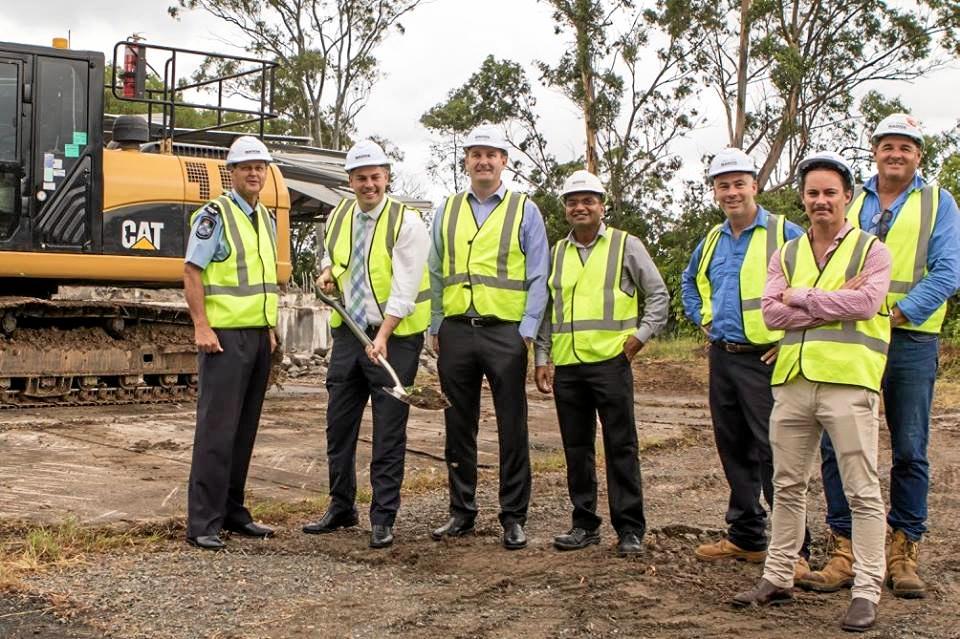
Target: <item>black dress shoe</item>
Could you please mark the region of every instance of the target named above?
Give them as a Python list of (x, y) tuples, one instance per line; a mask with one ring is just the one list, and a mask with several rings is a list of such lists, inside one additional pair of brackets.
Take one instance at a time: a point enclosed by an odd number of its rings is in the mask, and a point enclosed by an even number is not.
[(324, 534), (333, 532), (338, 529), (356, 526), (359, 522), (356, 512), (348, 512), (334, 513), (328, 510), (319, 521), (303, 526), (302, 531), (308, 534)]
[(232, 533), (244, 536), (265, 539), (274, 535), (273, 529), (259, 525), (253, 522), (236, 525), (227, 525), (223, 528)]
[(877, 611), (877, 604), (874, 603), (864, 598), (858, 597), (852, 599), (851, 603), (841, 623), (841, 627), (844, 631), (853, 632), (863, 632), (873, 627), (876, 621)]
[(187, 538), (187, 542), (192, 545), (201, 549), (217, 551), (225, 549), (226, 545), (225, 544), (218, 535), (202, 535), (204, 536), (190, 537)]
[(502, 542), (504, 547), (509, 550), (515, 550), (525, 548), (527, 544), (527, 539), (525, 533), (521, 524), (514, 522), (504, 526)]
[(431, 538), (436, 541), (440, 541), (445, 537), (459, 537), (473, 532), (475, 527), (475, 521), (455, 516), (449, 519), (445, 525), (431, 532)]
[(554, 546), (559, 550), (577, 550), (585, 548), (590, 545), (599, 543), (600, 539), (599, 530), (597, 529), (588, 530), (583, 528), (574, 527), (565, 534), (554, 537)]
[(372, 548), (386, 548), (393, 544), (394, 538), (392, 530), (392, 526), (386, 525), (374, 524), (371, 531), (370, 546)]
[(626, 532), (619, 536), (618, 549), (618, 554), (623, 556), (640, 554), (644, 551), (639, 534), (632, 532)]
[(754, 605), (760, 606), (775, 605), (779, 605), (792, 602), (794, 598), (791, 589), (786, 589), (778, 587), (766, 579), (761, 579), (758, 585), (752, 590), (741, 592), (734, 596), (731, 602), (734, 607), (742, 608)]

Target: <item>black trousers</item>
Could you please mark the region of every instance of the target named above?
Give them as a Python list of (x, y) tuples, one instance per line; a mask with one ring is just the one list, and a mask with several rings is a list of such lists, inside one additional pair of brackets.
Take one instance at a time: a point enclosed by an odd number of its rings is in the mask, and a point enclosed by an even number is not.
[(634, 408), (633, 378), (631, 366), (624, 354), (609, 360), (596, 363), (559, 366), (555, 368), (553, 389), (559, 424), (566, 458), (568, 489), (573, 507), (573, 526), (590, 530), (598, 528), (602, 520), (597, 514), (597, 485), (595, 455), (596, 421), (600, 419), (606, 463), (606, 475), (611, 523), (620, 535), (630, 532), (643, 536), (646, 527)]
[[(709, 399), (717, 449), (730, 490), (726, 521), (728, 525), (728, 539), (741, 548), (750, 551), (766, 550), (768, 541), (766, 530), (767, 513), (760, 501), (762, 495), (771, 510), (774, 496), (772, 480), (773, 472), (772, 453), (769, 441), (769, 419), (774, 404), (770, 385), (773, 367), (761, 361), (762, 352), (730, 353), (713, 344), (709, 350)], [(801, 555), (809, 556), (810, 533), (807, 529)]]
[[(386, 393), (382, 387), (395, 385), (386, 369), (368, 359), (363, 345), (344, 325), (333, 329), (333, 346), (326, 379), (328, 399), (326, 437), (331, 501), (330, 510), (335, 513), (354, 512), (357, 486), (356, 473), (356, 448), (363, 413), (368, 400), (372, 397), (373, 439), (371, 468), (372, 499), (370, 509), (370, 524), (393, 525), (400, 503), (400, 490), (403, 479), (407, 421), (410, 406)], [(386, 357), (405, 387), (414, 383), (424, 338), (421, 334), (389, 338)]]
[(531, 477), (527, 423), (526, 377), (528, 356), (527, 346), (518, 331), (516, 322), (477, 327), (446, 318), (439, 329), (440, 350), (438, 361), (438, 371), (443, 391), (451, 402), (451, 407), (445, 410), (446, 447), (445, 454), (448, 470), (451, 515), (472, 519), (476, 516), (477, 450), (482, 379), (485, 375), (491, 386), (498, 430), (500, 477), (499, 487), (500, 521), (505, 526), (511, 523), (525, 524), (531, 489)]
[(217, 534), (224, 525), (242, 525), (253, 520), (244, 505), (244, 489), (271, 365), (269, 328), (249, 329), (214, 329), (224, 352), (218, 353), (202, 353), (198, 355), (199, 378), (197, 420), (188, 493), (188, 512), (187, 535), (191, 537)]

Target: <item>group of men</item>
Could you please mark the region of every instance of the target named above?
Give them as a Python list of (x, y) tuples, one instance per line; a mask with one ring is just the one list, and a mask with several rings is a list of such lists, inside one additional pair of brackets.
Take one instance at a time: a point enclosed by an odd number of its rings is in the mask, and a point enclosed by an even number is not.
[[(940, 331), (948, 299), (960, 285), (958, 207), (950, 193), (925, 181), (918, 171), (925, 141), (918, 123), (907, 114), (894, 114), (881, 121), (871, 136), (877, 174), (858, 187), (848, 163), (836, 153), (818, 152), (798, 165), (800, 195), (811, 227), (806, 232), (756, 205), (756, 171), (750, 158), (736, 148), (720, 152), (709, 168), (716, 199), (728, 219), (713, 229), (696, 249), (681, 281), (685, 312), (710, 339), (710, 402), (717, 447), (730, 489), (727, 538), (696, 548), (698, 559), (764, 562), (763, 578), (755, 588), (733, 597), (735, 607), (791, 602), (793, 586), (825, 593), (852, 586), (852, 599), (840, 627), (859, 632), (874, 626), (884, 577), (896, 597), (925, 597), (926, 587), (917, 572), (919, 545), (926, 528), (929, 473), (927, 446)], [(819, 443), (829, 532), (829, 557), (820, 570), (810, 571), (805, 498)], [(881, 392), (892, 449), (889, 513), (885, 513), (877, 467)], [(768, 541), (760, 495), (773, 507), (771, 533)]]
[[(830, 152), (815, 153), (799, 165), (800, 193), (811, 228), (807, 231), (756, 204), (757, 172), (751, 158), (736, 148), (716, 154), (708, 171), (716, 201), (727, 217), (699, 243), (681, 280), (684, 310), (710, 340), (710, 403), (717, 448), (730, 490), (727, 537), (695, 549), (697, 559), (766, 562), (760, 585), (733, 598), (735, 606), (787, 602), (793, 586), (828, 592), (852, 585), (853, 600), (841, 626), (851, 631), (872, 627), (885, 571), (896, 596), (920, 597), (926, 590), (916, 571), (929, 479), (926, 451), (939, 334), (947, 299), (958, 286), (958, 209), (950, 194), (925, 182), (918, 171), (924, 136), (913, 118), (899, 113), (882, 121), (872, 139), (878, 173), (859, 188), (845, 159)], [(605, 188), (597, 177), (582, 169), (569, 176), (559, 194), (571, 231), (550, 249), (541, 212), (527, 195), (509, 190), (501, 180), (510, 147), (499, 128), (483, 124), (466, 137), (464, 167), (471, 185), (436, 208), (429, 232), (419, 213), (387, 195), (391, 161), (378, 144), (364, 139), (348, 151), (345, 165), (354, 197), (342, 200), (328, 218), (318, 287), (341, 297), (346, 316), (332, 315), (333, 345), (326, 382), (329, 399), (326, 428), (331, 505), (318, 521), (303, 526), (304, 533), (322, 534), (357, 525), (356, 446), (365, 405), (373, 403), (371, 548), (390, 547), (400, 500), (409, 407), (383, 390), (394, 384), (379, 361), (386, 358), (404, 385), (414, 383), (426, 332), (438, 357), (440, 385), (452, 405), (444, 411), (450, 518), (430, 535), (436, 541), (473, 533), (477, 514), (477, 439), (483, 378), (490, 384), (499, 438), (499, 514), (504, 548), (522, 549), (531, 490), (526, 389), (529, 350), (534, 346), (536, 387), (554, 396), (564, 449), (572, 513), (570, 530), (553, 538), (557, 550), (578, 550), (600, 541), (595, 450), (597, 420), (602, 427), (610, 517), (621, 555), (640, 553), (646, 526), (634, 409), (631, 359), (667, 323), (668, 290), (640, 238), (603, 224)], [(223, 549), (220, 531), (267, 538), (273, 531), (253, 522), (243, 503), (243, 489), (265, 388), (276, 323), (275, 228), (258, 198), (271, 157), (254, 138), (238, 138), (227, 157), (234, 189), (194, 213), (186, 258), (185, 287), (200, 353), (198, 419), (189, 494), (187, 541), (204, 549)], [(805, 501), (819, 442), (832, 552), (822, 570), (810, 571)], [(877, 469), (880, 390), (893, 445), (888, 542), (884, 566), (884, 512)], [(769, 541), (762, 498), (773, 508)], [(370, 339), (360, 340), (346, 325), (352, 323)]]

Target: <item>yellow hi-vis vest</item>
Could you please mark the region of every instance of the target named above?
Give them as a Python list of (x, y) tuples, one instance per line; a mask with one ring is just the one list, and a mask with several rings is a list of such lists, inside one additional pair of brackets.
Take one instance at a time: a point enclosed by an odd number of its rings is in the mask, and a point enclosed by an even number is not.
[(526, 259), (520, 245), (520, 230), (526, 195), (508, 191), (479, 229), (465, 191), (447, 199), (442, 220), (443, 253), (442, 258), (443, 290), (443, 315), (453, 316), (465, 314), (472, 305), (480, 316), (493, 316), (506, 321), (521, 321), (526, 303)]
[[(750, 343), (758, 345), (770, 344), (779, 341), (783, 336), (783, 332), (768, 329), (762, 317), (761, 302), (764, 287), (766, 282), (767, 269), (771, 256), (784, 244), (785, 220), (783, 216), (767, 213), (767, 227), (755, 226), (740, 270), (739, 277), (742, 322), (746, 338)], [(696, 285), (702, 301), (701, 308), (702, 324), (706, 325), (712, 321), (712, 289), (708, 274), (709, 266), (721, 236), (722, 224), (718, 224), (706, 236), (696, 276)]]
[(599, 236), (586, 261), (582, 262), (577, 247), (567, 239), (559, 241), (553, 249), (551, 274), (548, 283), (553, 302), (551, 358), (556, 366), (605, 361), (614, 358), (622, 352), (625, 340), (636, 331), (638, 316), (638, 296), (625, 294), (620, 287), (624, 254), (628, 235), (623, 231), (607, 227), (606, 234)]
[[(884, 242), (892, 254), (892, 265), (891, 284), (886, 300), (886, 307), (891, 309), (913, 289), (926, 275), (929, 241), (936, 223), (940, 188), (935, 185), (926, 185), (922, 189), (911, 192), (890, 228)], [(922, 324), (905, 323), (896, 328), (935, 334), (939, 333), (946, 314), (947, 306), (946, 301)], [(860, 228), (860, 213), (867, 193), (861, 192), (850, 205), (846, 216), (854, 227)]]
[[(366, 272), (370, 289), (376, 299), (381, 316), (385, 315), (386, 304), (390, 294), (393, 274), (393, 249), (400, 232), (406, 208), (402, 203), (388, 197), (376, 222), (367, 259)], [(355, 215), (356, 199), (343, 199), (333, 211), (328, 221), (325, 243), (327, 252), (332, 262), (331, 272), (342, 291), (343, 287), (340, 283), (352, 259), (353, 241), (353, 222)], [(423, 332), (430, 322), (430, 296), (428, 271), (424, 269), (414, 311), (402, 319), (394, 331), (394, 335), (405, 336)], [(331, 318), (331, 328), (340, 326), (343, 320), (339, 313), (333, 311)]]
[[(781, 343), (772, 378), (772, 386), (783, 385), (800, 374), (809, 381), (859, 386), (878, 392), (886, 363), (890, 332), (889, 316), (879, 313), (868, 320), (833, 322), (810, 329), (787, 330)], [(860, 273), (870, 247), (877, 237), (857, 229), (850, 229), (821, 272), (818, 266), (807, 234), (786, 243), (781, 252), (781, 264), (788, 286), (815, 288), (830, 291), (839, 290), (845, 282)]]
[[(277, 325), (278, 311), (277, 262), (275, 231), (266, 208), (260, 202), (255, 209), (257, 227), (238, 205), (228, 195), (222, 195), (212, 202), (219, 209), (224, 231), (223, 235), (229, 247), (229, 255), (222, 261), (212, 261), (203, 269), (201, 278), (204, 288), (204, 304), (208, 322), (212, 328), (256, 328)], [(191, 226), (199, 214), (208, 209), (209, 204), (194, 212), (191, 218)]]

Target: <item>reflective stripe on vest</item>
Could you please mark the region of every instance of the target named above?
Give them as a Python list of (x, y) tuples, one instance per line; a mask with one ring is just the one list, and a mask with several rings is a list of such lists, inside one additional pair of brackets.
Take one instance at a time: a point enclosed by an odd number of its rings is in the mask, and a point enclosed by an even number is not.
[[(278, 295), (276, 257), (276, 236), (265, 208), (259, 202), (253, 214), (257, 216), (257, 227), (230, 197), (223, 195), (214, 200), (220, 210), (224, 233), (230, 253), (223, 261), (209, 263), (202, 272), (201, 279), (204, 286), (204, 304), (209, 326), (216, 328), (244, 328), (276, 326), (278, 313)], [(204, 207), (191, 215), (191, 225), (200, 212)], [(263, 233), (256, 229), (267, 229)]]
[[(889, 230), (884, 242), (892, 254), (892, 264), (891, 284), (886, 300), (886, 308), (891, 308), (908, 294), (927, 274), (927, 263), (930, 238), (935, 227), (939, 202), (939, 186), (930, 184), (911, 192)], [(946, 301), (919, 326), (908, 322), (897, 328), (935, 334), (939, 333), (946, 314)], [(862, 190), (853, 201), (847, 212), (847, 218), (855, 228), (860, 228), (860, 215), (866, 195)]]
[[(784, 243), (784, 237), (786, 220), (783, 216), (767, 213), (767, 227), (755, 226), (738, 276), (741, 304), (741, 321), (746, 339), (753, 344), (761, 345), (776, 342), (783, 337), (783, 331), (774, 331), (767, 328), (762, 317), (761, 302), (763, 290), (766, 282), (767, 268), (771, 257)], [(712, 289), (708, 274), (709, 266), (721, 236), (722, 224), (714, 227), (706, 237), (696, 276), (697, 288), (701, 298), (701, 322), (704, 326), (713, 320), (712, 305)]]
[[(406, 208), (403, 204), (388, 197), (382, 212), (376, 222), (366, 265), (367, 282), (376, 300), (382, 318), (386, 312), (386, 305), (391, 292), (393, 271), (392, 260), (394, 247), (400, 232)], [(327, 230), (326, 249), (332, 263), (331, 272), (338, 283), (338, 287), (343, 290), (342, 280), (352, 258), (353, 243), (352, 234), (356, 203), (355, 199), (343, 199), (331, 214)], [(399, 336), (411, 335), (425, 331), (430, 319), (430, 296), (428, 271), (424, 269), (414, 311), (400, 321), (393, 334)], [(331, 328), (342, 325), (342, 317), (334, 310), (331, 315)]]
[[(813, 382), (844, 384), (864, 387), (874, 391), (879, 391), (886, 362), (886, 355), (890, 337), (889, 316), (878, 313), (868, 320), (834, 322), (810, 329), (788, 330), (781, 343), (772, 378), (773, 386), (785, 384), (799, 375)], [(813, 287), (829, 291), (839, 290), (844, 283), (861, 272), (869, 249), (876, 237), (857, 229), (851, 229), (831, 256), (822, 271), (818, 267), (809, 239), (806, 234), (785, 244), (781, 254), (781, 264), (787, 284), (791, 287)]]
[(599, 236), (586, 261), (581, 260), (578, 248), (566, 239), (558, 242), (553, 251), (552, 269), (548, 282), (553, 301), (551, 358), (556, 365), (564, 365), (604, 361), (614, 358), (622, 352), (625, 340), (637, 330), (638, 308), (636, 291), (632, 296), (624, 293), (620, 286), (627, 233), (608, 227), (606, 236)]
[(466, 313), (471, 306), (482, 316), (494, 316), (507, 321), (518, 321), (522, 318), (526, 303), (526, 259), (519, 242), (520, 228), (526, 196), (508, 191), (479, 228), (466, 194), (460, 193), (447, 199), (443, 214), (441, 231), (444, 241), (442, 261), (443, 277), (443, 312), (447, 317)]

